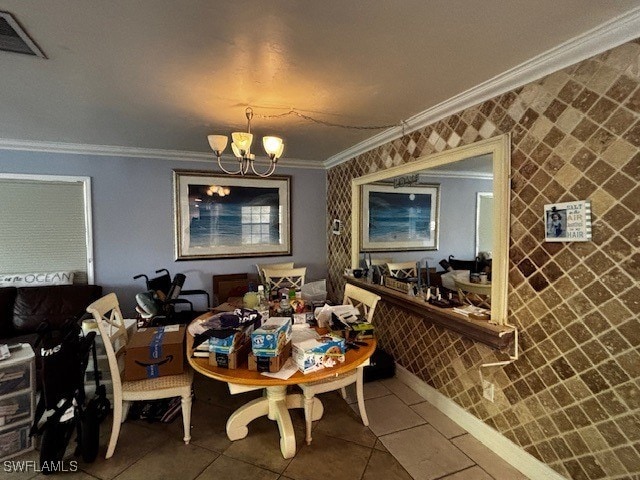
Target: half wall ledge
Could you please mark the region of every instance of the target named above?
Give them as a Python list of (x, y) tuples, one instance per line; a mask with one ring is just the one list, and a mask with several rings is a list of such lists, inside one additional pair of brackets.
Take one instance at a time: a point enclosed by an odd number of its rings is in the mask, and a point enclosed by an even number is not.
[(349, 276), (343, 276), (347, 282), (364, 289), (375, 293), (381, 296), (382, 300), (420, 316), (429, 322), (450, 330), (470, 339), (484, 344), (490, 347), (501, 351), (505, 350), (513, 343), (515, 335), (515, 329), (509, 326), (491, 324), (485, 321), (479, 321), (470, 319), (449, 309), (445, 309), (433, 306), (418, 298), (400, 292), (381, 285), (372, 284), (366, 281)]

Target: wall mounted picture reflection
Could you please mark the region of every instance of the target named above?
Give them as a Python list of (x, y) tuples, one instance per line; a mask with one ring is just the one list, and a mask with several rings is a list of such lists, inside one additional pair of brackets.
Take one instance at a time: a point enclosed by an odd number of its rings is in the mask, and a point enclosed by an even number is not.
[(272, 177), (268, 179), (260, 179), (252, 177), (239, 177), (217, 176), (202, 172), (176, 171), (174, 175), (176, 207), (176, 259), (185, 259), (275, 255), (290, 254), (289, 199), (289, 177)]
[(370, 251), (428, 250), (437, 248), (439, 185), (423, 185), (412, 187), (395, 188), (391, 186), (375, 185), (364, 185), (362, 191), (362, 241), (361, 250)]

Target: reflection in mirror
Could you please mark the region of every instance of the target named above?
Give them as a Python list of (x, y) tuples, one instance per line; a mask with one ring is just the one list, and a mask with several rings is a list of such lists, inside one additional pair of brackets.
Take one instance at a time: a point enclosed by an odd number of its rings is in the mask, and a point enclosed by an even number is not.
[[(506, 312), (508, 216), (508, 183), (509, 160), (508, 136), (502, 136), (438, 154), (422, 157), (411, 163), (354, 179), (352, 183), (353, 214), (352, 219), (352, 267), (358, 266), (364, 253), (376, 264), (383, 257), (393, 262), (426, 261), (430, 267), (437, 267), (441, 260), (468, 260), (468, 264), (454, 265), (468, 267), (475, 273), (489, 267), (491, 282), (481, 289), (491, 297), (491, 320), (502, 325), (506, 320)], [(450, 286), (454, 290), (461, 285), (451, 279)], [(477, 257), (484, 259), (483, 264), (476, 261)]]
[(477, 192), (476, 213), (475, 255), (477, 256), (482, 252), (487, 252), (491, 253), (493, 249), (493, 232), (492, 228), (493, 206), (493, 192)]

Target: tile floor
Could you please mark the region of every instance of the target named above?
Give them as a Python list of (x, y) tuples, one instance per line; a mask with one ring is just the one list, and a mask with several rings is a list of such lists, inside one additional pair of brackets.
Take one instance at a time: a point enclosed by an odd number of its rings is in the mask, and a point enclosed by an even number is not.
[[(92, 464), (79, 463), (79, 472), (60, 474), (73, 479), (161, 479), (308, 480), (408, 480), (412, 479), (481, 480), (517, 480), (526, 478), (399, 380), (391, 379), (365, 384), (366, 405), (371, 426), (364, 427), (357, 412), (357, 404), (345, 402), (337, 392), (320, 395), (326, 409), (323, 418), (314, 424), (312, 445), (307, 446), (304, 441), (304, 420), (302, 410), (292, 410), (298, 450), (293, 459), (282, 459), (279, 448), (279, 435), (275, 424), (263, 417), (249, 424), (249, 436), (233, 443), (225, 435), (225, 422), (234, 409), (256, 396), (259, 392), (230, 396), (225, 384), (196, 375), (192, 423), (192, 440), (189, 446), (182, 443), (182, 423), (178, 417), (171, 425), (138, 421), (123, 424), (115, 455), (109, 460), (103, 460), (111, 424), (108, 418), (102, 426), (100, 457)], [(34, 471), (24, 474), (2, 474), (13, 480), (42, 478)], [(17, 459), (37, 459), (37, 452), (31, 452)]]

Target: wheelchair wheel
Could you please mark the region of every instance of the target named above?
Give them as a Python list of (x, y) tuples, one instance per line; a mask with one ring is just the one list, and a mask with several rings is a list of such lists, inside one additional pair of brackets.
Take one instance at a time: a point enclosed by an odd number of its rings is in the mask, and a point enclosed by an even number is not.
[(97, 404), (92, 400), (82, 413), (78, 430), (78, 445), (84, 462), (91, 463), (96, 459), (99, 447), (99, 426), (100, 422)]
[(61, 467), (60, 462), (63, 460), (66, 449), (74, 429), (74, 422), (73, 420), (65, 422), (53, 421), (47, 423), (44, 429), (41, 442), (40, 457), (40, 467), (43, 474), (46, 475), (57, 472)]

